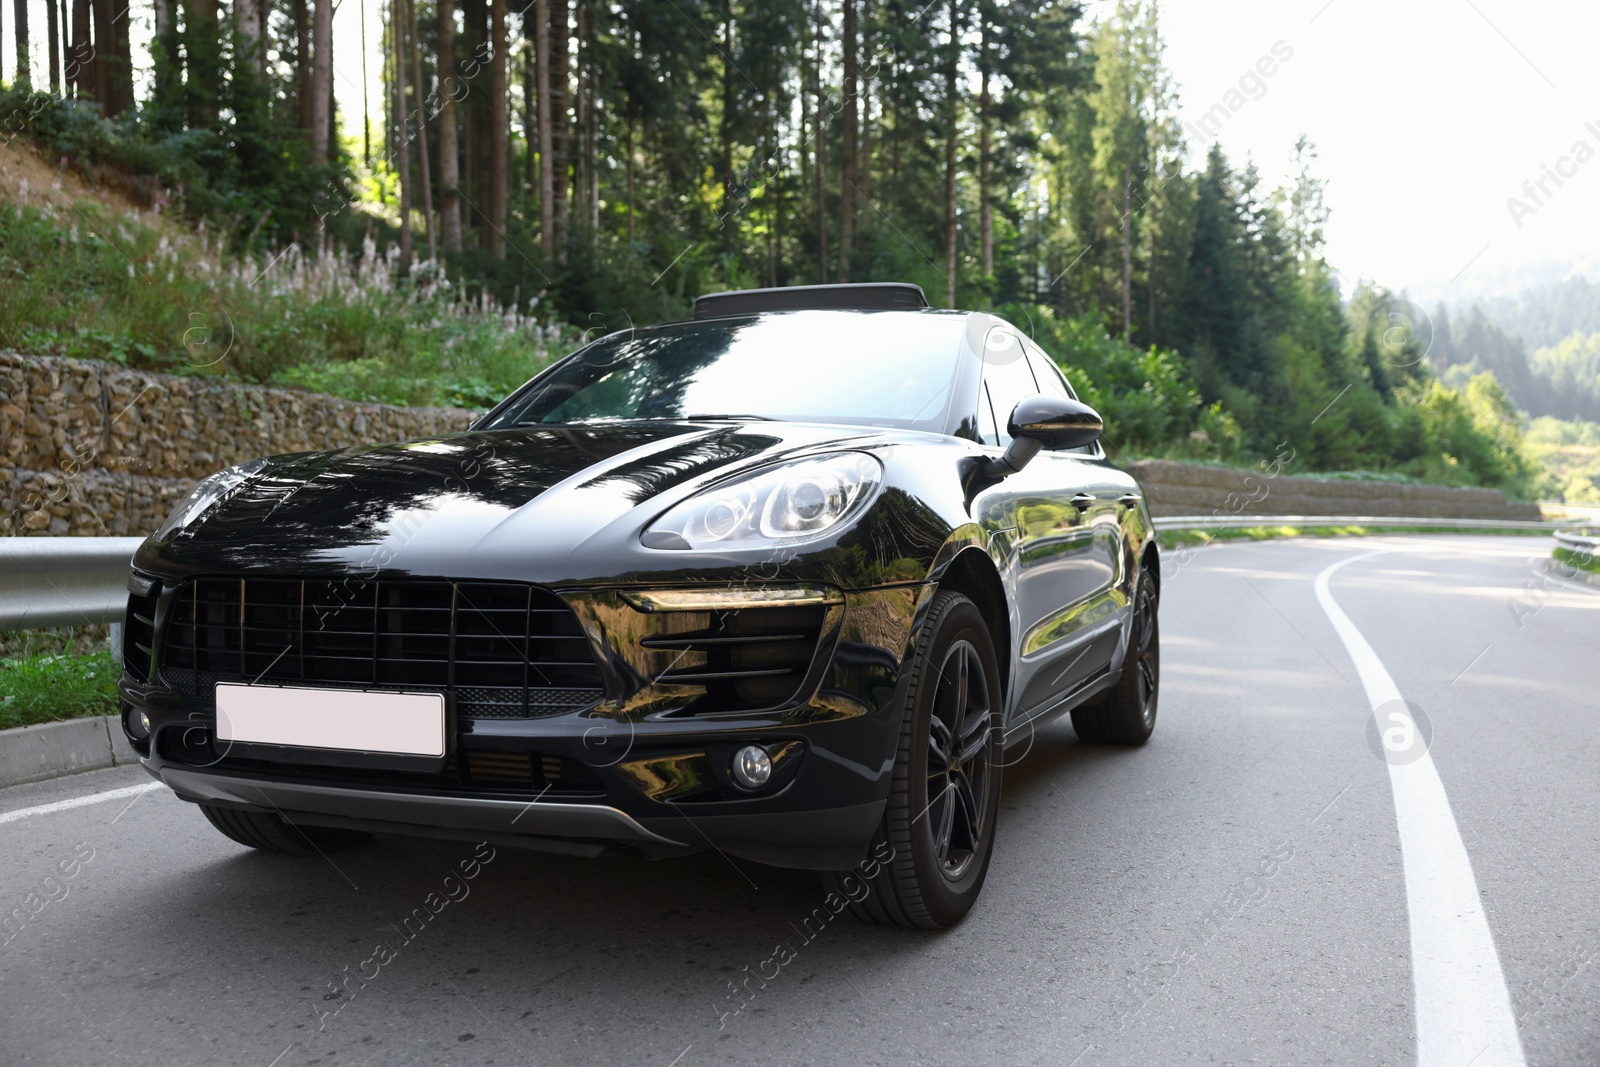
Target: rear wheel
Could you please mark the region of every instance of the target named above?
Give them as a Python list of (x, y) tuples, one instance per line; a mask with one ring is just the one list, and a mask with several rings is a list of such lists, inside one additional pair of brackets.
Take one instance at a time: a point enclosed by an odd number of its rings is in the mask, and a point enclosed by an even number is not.
[(990, 636), (981, 614), (969, 599), (955, 592), (936, 595), (914, 660), (888, 805), (867, 861), (857, 871), (824, 873), (824, 887), (849, 901), (852, 912), (863, 921), (912, 928), (937, 929), (955, 924), (969, 911), (981, 890), (991, 856), (1000, 792), (999, 671)]
[(253, 812), (237, 809), (200, 805), (201, 810), (209, 822), (223, 834), (238, 843), (263, 851), (287, 854), (325, 853), (345, 850), (367, 841), (372, 835), (358, 831), (292, 824), (276, 813)]
[(1153, 732), (1158, 704), (1160, 654), (1157, 592), (1148, 574), (1141, 572), (1136, 587), (1132, 628), (1120, 680), (1101, 700), (1074, 709), (1071, 714), (1074, 730), (1082, 740), (1095, 743), (1137, 745), (1145, 743)]

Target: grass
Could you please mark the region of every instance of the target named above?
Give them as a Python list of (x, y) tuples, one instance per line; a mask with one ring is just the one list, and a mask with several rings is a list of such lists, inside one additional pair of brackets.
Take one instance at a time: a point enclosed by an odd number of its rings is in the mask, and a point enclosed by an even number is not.
[(1558, 546), (1553, 552), (1553, 556), (1556, 560), (1570, 564), (1575, 567), (1586, 572), (1600, 574), (1600, 558), (1593, 553), (1575, 551)]
[(0, 204), (0, 344), (32, 354), (101, 359), (149, 370), (305, 388), (355, 399), (406, 405), (435, 404), (483, 408), (498, 400), (582, 340), (575, 327), (545, 321), (537, 296), (509, 308), (451, 283), (438, 264), (424, 262), (407, 270), (395, 249), (380, 253), (370, 238), (358, 253), (289, 247), (270, 258), (236, 254), (223, 238), (205, 231), (183, 232), (154, 217), (119, 212), (87, 197), (72, 204), (40, 193)]
[(115, 684), (120, 672), (109, 650), (77, 655), (61, 652), (29, 651), (0, 660), (0, 729), (44, 723), (74, 718), (115, 713), (117, 704)]

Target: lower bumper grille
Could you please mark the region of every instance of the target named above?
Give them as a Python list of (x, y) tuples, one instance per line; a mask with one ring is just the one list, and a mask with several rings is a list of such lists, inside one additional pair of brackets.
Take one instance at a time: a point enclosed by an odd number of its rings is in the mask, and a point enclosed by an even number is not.
[(179, 691), (203, 697), (222, 681), (342, 687), (437, 690), (452, 694), (458, 715), (468, 718), (541, 718), (583, 709), (599, 702), (601, 678), (578, 620), (561, 600), (545, 590), (524, 584), (404, 580), (378, 581), (277, 578), (201, 578), (177, 588), (157, 648), (161, 681)]

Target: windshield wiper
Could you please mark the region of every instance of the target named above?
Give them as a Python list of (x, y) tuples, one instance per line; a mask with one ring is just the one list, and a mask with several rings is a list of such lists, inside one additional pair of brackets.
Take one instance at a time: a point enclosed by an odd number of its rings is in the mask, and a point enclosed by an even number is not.
[(680, 415), (676, 417), (686, 421), (699, 420), (742, 420), (777, 421), (770, 417), (751, 414), (733, 413), (725, 413), (705, 414)]

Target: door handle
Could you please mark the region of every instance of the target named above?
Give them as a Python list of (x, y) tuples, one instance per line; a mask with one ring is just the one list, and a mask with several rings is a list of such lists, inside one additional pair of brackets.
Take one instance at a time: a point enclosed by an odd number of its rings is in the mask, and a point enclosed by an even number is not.
[(1087, 509), (1095, 503), (1097, 498), (1093, 495), (1085, 492), (1080, 492), (1071, 497), (1069, 501), (1071, 505), (1080, 510)]
[(1121, 506), (1128, 508), (1136, 507), (1140, 502), (1141, 499), (1139, 495), (1134, 493), (1126, 493), (1118, 498), (1117, 503)]

